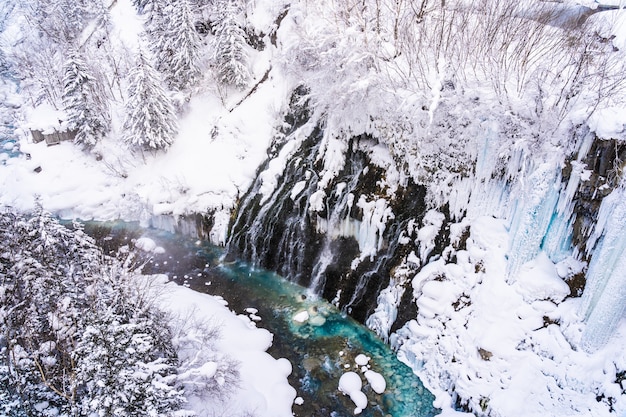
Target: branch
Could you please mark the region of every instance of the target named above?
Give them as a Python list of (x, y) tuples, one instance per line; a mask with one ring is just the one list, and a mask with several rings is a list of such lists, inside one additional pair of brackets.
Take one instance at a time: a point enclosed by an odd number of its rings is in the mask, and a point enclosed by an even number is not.
[(272, 68), (270, 66), (263, 76), (245, 96), (230, 109), (229, 108), (229, 112), (231, 112), (240, 105), (257, 90), (259, 86), (267, 80), (270, 72)]
[(67, 394), (62, 392), (47, 380), (45, 373), (41, 365), (37, 359), (33, 357), (33, 360), (37, 367), (39, 371), (41, 378), (42, 382), (50, 389), (57, 394), (63, 398), (69, 401), (72, 401), (72, 398), (67, 395)]

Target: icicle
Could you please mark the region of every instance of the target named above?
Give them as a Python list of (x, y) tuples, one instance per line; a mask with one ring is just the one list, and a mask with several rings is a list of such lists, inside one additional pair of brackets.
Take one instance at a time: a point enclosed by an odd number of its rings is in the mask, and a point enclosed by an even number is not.
[(541, 246), (551, 260), (556, 263), (560, 262), (572, 254), (572, 233), (573, 229), (571, 215), (563, 215), (555, 213), (552, 218), (548, 230)]
[(590, 242), (589, 248), (597, 241), (592, 253), (590, 265), (587, 274), (587, 280), (581, 303), (581, 315), (585, 318), (586, 323), (581, 342), (582, 348), (589, 352), (595, 351), (606, 343), (614, 332), (618, 324), (623, 317), (626, 305), (626, 241), (624, 237), (626, 233), (626, 193), (622, 185), (603, 200), (600, 210), (598, 221)]
[[(498, 124), (493, 121), (485, 121), (483, 145), (477, 155), (475, 174), (474, 178), (469, 179), (466, 183), (460, 183), (455, 191), (456, 195), (451, 198), (450, 206), (452, 218), (458, 221), (464, 216), (458, 215), (464, 210), (467, 217), (471, 219), (487, 215), (502, 218), (506, 217), (509, 198), (508, 187), (504, 179), (493, 179), (499, 175), (496, 173), (500, 142)], [(520, 158), (512, 158), (519, 162)], [(463, 198), (467, 193), (469, 197)]]
[(510, 229), (511, 240), (509, 252), (509, 259), (507, 269), (507, 279), (514, 279), (523, 264), (533, 259), (538, 255), (542, 242), (551, 223), (559, 195), (560, 183), (560, 174), (555, 175), (553, 167), (546, 165), (542, 165), (529, 176), (528, 181), (523, 189), (523, 193), (516, 203), (513, 213)]
[(570, 177), (566, 187), (561, 191), (556, 208), (556, 212), (554, 213), (548, 230), (542, 244), (542, 248), (548, 255), (553, 262), (559, 262), (571, 255), (571, 248), (574, 218), (572, 217), (574, 208), (573, 199), (581, 181), (588, 181), (591, 171), (585, 169), (586, 165), (578, 161), (572, 161)]
[(369, 256), (371, 260), (383, 246), (383, 235), (386, 227), (387, 221), (395, 217), (385, 199), (379, 199), (367, 202), (366, 197), (362, 195), (356, 205), (363, 210), (363, 220), (360, 225), (359, 231), (356, 237), (358, 242), (362, 260)]

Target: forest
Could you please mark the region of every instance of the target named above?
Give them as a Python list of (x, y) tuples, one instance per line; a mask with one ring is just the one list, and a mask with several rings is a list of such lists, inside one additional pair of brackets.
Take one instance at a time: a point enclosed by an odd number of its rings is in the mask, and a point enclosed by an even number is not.
[[(453, 409), (481, 416), (509, 416), (520, 406), (529, 417), (580, 412), (603, 416), (624, 411), (623, 319), (626, 291), (623, 284), (626, 183), (623, 173), (626, 156), (626, 18), (619, 2), (583, 0), (9, 0), (0, 4), (0, 83), (3, 148), (0, 170), (1, 318), (0, 406), (7, 415), (185, 415), (185, 371), (203, 366), (176, 356), (176, 325), (133, 283), (140, 270), (129, 252), (105, 256), (78, 224), (60, 225), (55, 216), (67, 219), (124, 220), (190, 234), (224, 247), (229, 255), (274, 271), (308, 288), (369, 327)], [(216, 358), (208, 339), (205, 361), (216, 361), (234, 387), (238, 377), (236, 365), (227, 358)], [(63, 133), (72, 139), (55, 147), (36, 142), (35, 136)], [(128, 377), (128, 393), (106, 382), (115, 375)], [(207, 395), (226, 395), (209, 380)]]

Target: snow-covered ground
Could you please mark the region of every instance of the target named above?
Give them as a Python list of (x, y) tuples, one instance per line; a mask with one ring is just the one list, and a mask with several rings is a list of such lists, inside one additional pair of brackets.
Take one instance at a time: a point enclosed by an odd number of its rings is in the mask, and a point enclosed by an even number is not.
[[(23, 209), (32, 208), (34, 201), (33, 196), (39, 195), (45, 208), (68, 218), (104, 220), (124, 219), (141, 221), (148, 226), (151, 216), (165, 214), (176, 216), (190, 213), (223, 212), (221, 224), (217, 224), (214, 230), (214, 243), (224, 243), (228, 219), (235, 202), (246, 190), (253, 178), (257, 167), (263, 160), (276, 116), (271, 106), (276, 98), (284, 93), (281, 88), (268, 82), (258, 93), (239, 106), (238, 111), (229, 112), (217, 98), (209, 94), (194, 97), (189, 105), (190, 110), (180, 122), (180, 131), (173, 145), (166, 154), (146, 155), (143, 161), (140, 156), (130, 155), (129, 150), (115, 138), (102, 142), (95, 151), (105, 155), (101, 161), (96, 160), (96, 154), (86, 154), (70, 142), (48, 147), (44, 142), (33, 144), (28, 131), (22, 131), (21, 151), (31, 156), (7, 160), (0, 173), (1, 203)], [(28, 118), (30, 125), (41, 126), (41, 121)], [(37, 117), (49, 116), (51, 112), (42, 113), (40, 108)]]
[[(188, 395), (189, 408), (197, 412), (199, 417), (220, 415), (239, 416), (253, 415), (257, 417), (292, 417), (292, 404), (296, 398), (296, 390), (288, 384), (287, 378), (291, 371), (291, 363), (285, 358), (276, 359), (265, 352), (272, 344), (272, 333), (259, 327), (246, 315), (237, 315), (227, 307), (226, 301), (221, 298), (199, 293), (174, 283), (166, 283), (166, 277), (156, 276), (152, 288), (159, 296), (160, 307), (175, 317), (175, 327), (200, 329), (204, 326), (217, 329), (218, 336), (215, 348), (222, 354), (238, 363), (240, 381), (233, 394), (222, 401), (213, 397), (209, 393), (207, 397)], [(214, 377), (215, 370), (209, 364), (201, 367), (208, 372), (207, 377)], [(193, 334), (183, 329), (182, 335), (186, 338), (194, 338)], [(197, 327), (189, 323), (201, 323)]]
[[(626, 321), (622, 321), (609, 344), (590, 354), (579, 348), (583, 325), (579, 314), (581, 298), (566, 298), (570, 290), (562, 278), (583, 266), (569, 258), (555, 265), (543, 252), (534, 260), (524, 264), (516, 280), (508, 283), (503, 272), (506, 268), (509, 237), (504, 221), (488, 217), (480, 217), (471, 224), (467, 247), (461, 250), (446, 249), (447, 256), (456, 258), (454, 262), (448, 262), (445, 257), (428, 264), (413, 278), (414, 295), (419, 309), (418, 317), (391, 336), (391, 344), (396, 348), (401, 359), (412, 366), (442, 399), (452, 386), (455, 394), (468, 399), (472, 409), (490, 410), (492, 416), (556, 416), (579, 415), (597, 416), (624, 415), (626, 408), (622, 382), (616, 379), (616, 371), (626, 367)], [(599, 392), (614, 399), (599, 398)]]

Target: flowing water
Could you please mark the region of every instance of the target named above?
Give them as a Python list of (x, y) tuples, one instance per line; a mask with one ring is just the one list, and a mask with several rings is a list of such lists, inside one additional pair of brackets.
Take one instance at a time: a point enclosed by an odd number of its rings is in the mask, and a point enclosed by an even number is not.
[[(411, 417), (436, 415), (437, 410), (432, 407), (433, 396), (407, 366), (397, 360), (393, 352), (370, 331), (323, 300), (310, 294), (307, 289), (287, 281), (274, 273), (254, 268), (243, 262), (224, 263), (219, 260), (224, 256), (222, 250), (201, 241), (152, 229), (140, 229), (136, 226), (127, 224), (107, 225), (90, 223), (85, 230), (99, 240), (106, 250), (113, 250), (139, 236), (149, 237), (166, 250), (163, 254), (151, 254), (144, 267), (144, 273), (165, 273), (174, 281), (198, 291), (221, 296), (229, 302), (229, 308), (240, 314), (253, 314), (262, 318), (257, 324), (274, 333), (274, 342), (268, 353), (275, 357), (284, 357), (291, 361), (293, 368), (289, 381), (303, 400), (303, 405), (293, 405), (294, 415), (304, 417), (340, 417), (354, 415), (355, 406), (349, 398), (338, 391), (338, 382), (341, 375), (349, 369), (358, 373), (363, 369), (355, 365), (355, 357), (361, 353), (371, 358), (369, 367), (384, 376), (387, 386), (383, 394), (376, 394), (365, 381), (363, 391), (368, 396), (369, 406), (359, 415), (371, 417), (378, 416)], [(306, 310), (310, 318), (302, 324), (294, 320), (294, 316)]]

